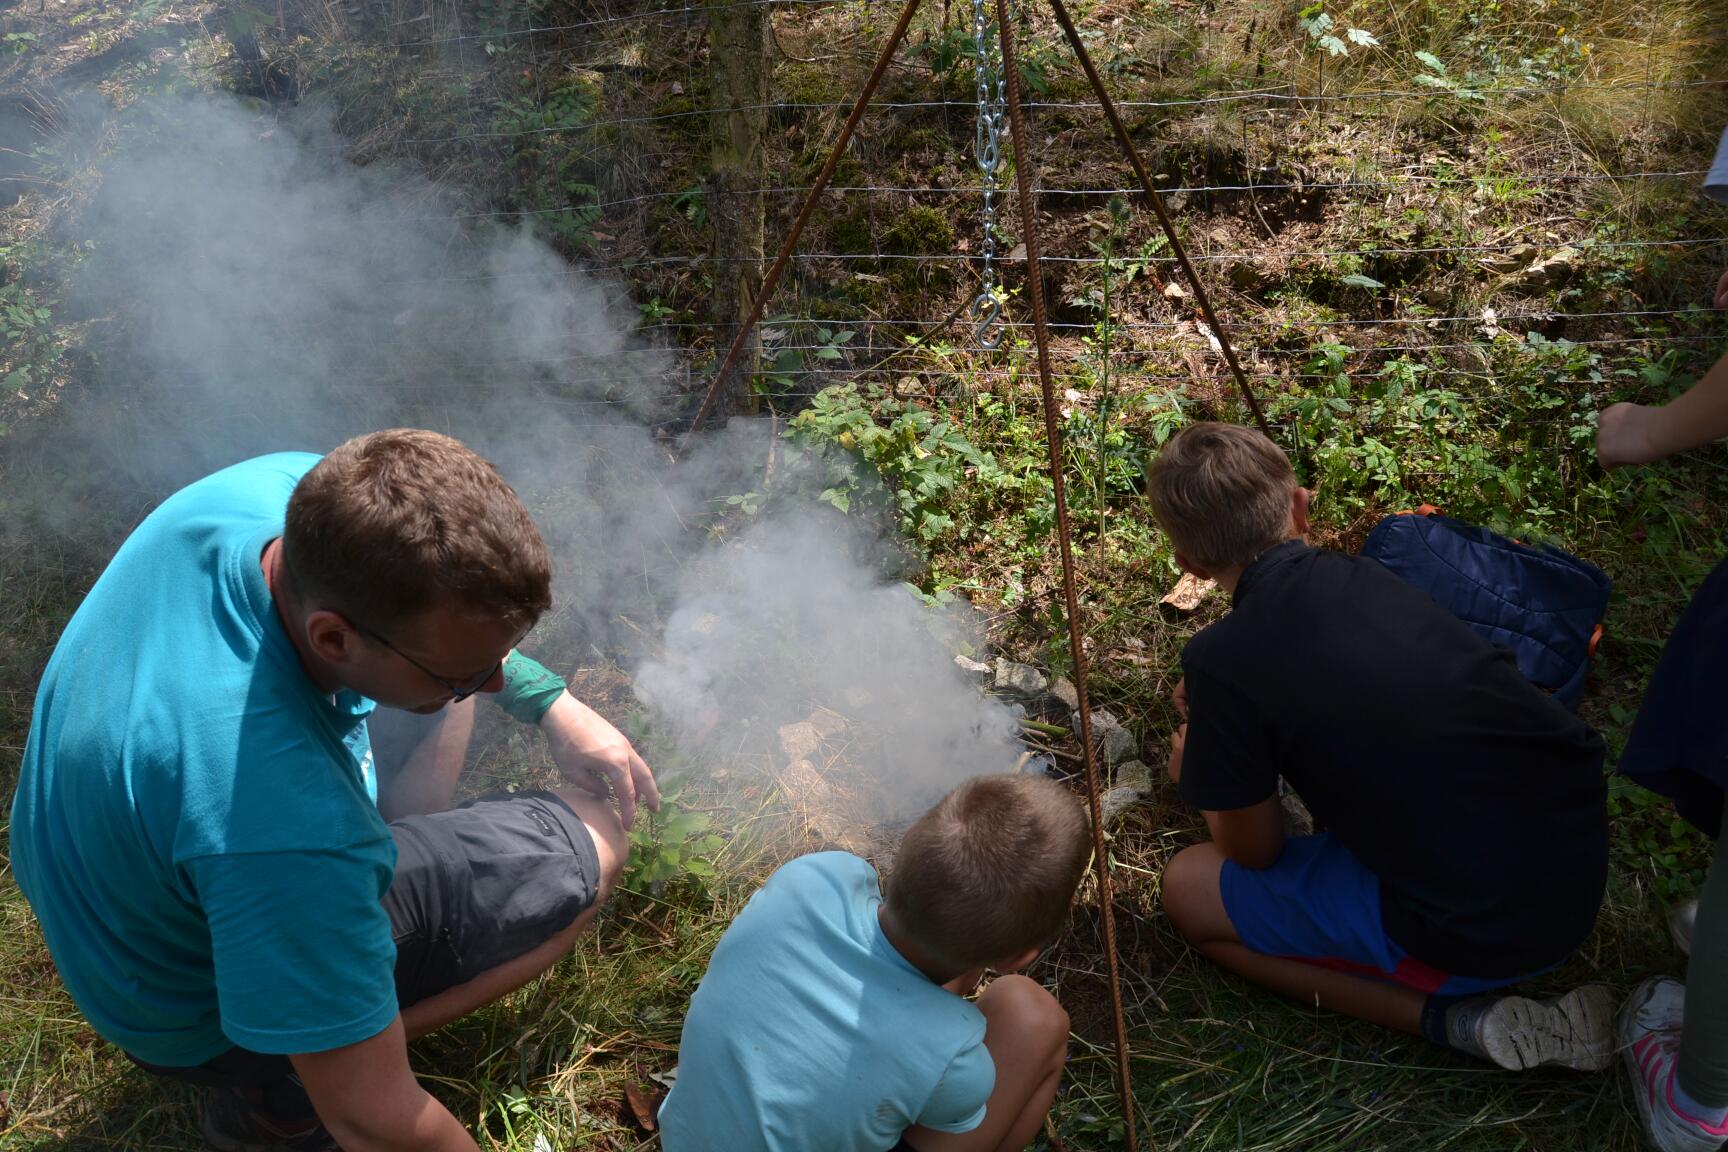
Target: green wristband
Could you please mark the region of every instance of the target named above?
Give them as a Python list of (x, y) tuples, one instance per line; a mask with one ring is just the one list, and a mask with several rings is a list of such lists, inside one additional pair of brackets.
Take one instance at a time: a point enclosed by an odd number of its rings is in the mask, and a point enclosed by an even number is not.
[(567, 685), (563, 678), (514, 649), (503, 664), (504, 685), (495, 698), (506, 714), (523, 723), (538, 724), (557, 699), (565, 692)]

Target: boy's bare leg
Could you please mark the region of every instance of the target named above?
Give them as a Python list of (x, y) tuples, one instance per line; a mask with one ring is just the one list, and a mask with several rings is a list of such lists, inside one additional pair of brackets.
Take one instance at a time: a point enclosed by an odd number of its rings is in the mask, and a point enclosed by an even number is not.
[(559, 794), (589, 830), (600, 863), (601, 883), (595, 902), (563, 931), (534, 949), (447, 990), (401, 1010), (402, 1023), (409, 1039), (421, 1037), (525, 985), (552, 967), (571, 950), (592, 923), (599, 910), (613, 892), (629, 852), (628, 839), (610, 803), (577, 790), (559, 790)]
[(425, 721), (426, 730), (400, 771), (381, 788), (377, 808), (386, 821), (447, 810), (450, 806), (474, 729), (476, 700), (472, 698), (450, 705)]
[(996, 1079), (983, 1122), (972, 1132), (953, 1134), (916, 1126), (905, 1131), (904, 1140), (919, 1152), (1022, 1152), (1041, 1129), (1059, 1084), (1065, 1059), (1070, 1020), (1053, 995), (1025, 976), (1010, 975), (996, 979), (975, 1002), (986, 1018), (985, 1044), (995, 1065)]
[(1320, 1007), (1410, 1034), (1421, 1035), (1421, 1014), (1427, 996), (1413, 989), (1338, 972), (1299, 961), (1257, 954), (1242, 944), (1224, 908), (1219, 881), (1225, 857), (1215, 844), (1205, 843), (1182, 850), (1166, 865), (1162, 880), (1164, 907), (1169, 918), (1190, 945), (1215, 963), (1251, 981), (1308, 1006)]

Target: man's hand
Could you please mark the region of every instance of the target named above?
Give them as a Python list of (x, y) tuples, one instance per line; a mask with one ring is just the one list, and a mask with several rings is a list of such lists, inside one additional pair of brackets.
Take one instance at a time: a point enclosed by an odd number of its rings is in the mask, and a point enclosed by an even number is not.
[(616, 799), (621, 824), (627, 831), (632, 828), (638, 802), (657, 812), (660, 807), (660, 795), (652, 773), (625, 736), (601, 716), (565, 692), (542, 717), (540, 725), (547, 735), (553, 758), (569, 784), (603, 798), (609, 793)]
[(1728, 270), (1725, 269), (1717, 284), (1713, 299), (1714, 306), (1719, 309), (1728, 309)]
[(1172, 737), (1172, 746), (1167, 771), (1171, 781), (1179, 784), (1181, 776), (1182, 763), (1187, 724), (1184, 723), (1177, 728)]
[(1173, 690), (1172, 701), (1182, 721), (1186, 723), (1189, 718), (1189, 709), (1185, 676), (1180, 680)]

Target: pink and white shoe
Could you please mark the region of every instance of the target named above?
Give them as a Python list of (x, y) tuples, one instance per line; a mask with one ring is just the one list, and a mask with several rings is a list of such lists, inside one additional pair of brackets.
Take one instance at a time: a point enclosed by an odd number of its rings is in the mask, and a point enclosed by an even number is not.
[(1633, 990), (1620, 1015), (1620, 1036), (1646, 1141), (1657, 1152), (1717, 1152), (1728, 1140), (1728, 1124), (1713, 1125), (1683, 1112), (1676, 1103), (1674, 1080), (1684, 1013), (1685, 987), (1678, 980), (1663, 977), (1645, 981)]

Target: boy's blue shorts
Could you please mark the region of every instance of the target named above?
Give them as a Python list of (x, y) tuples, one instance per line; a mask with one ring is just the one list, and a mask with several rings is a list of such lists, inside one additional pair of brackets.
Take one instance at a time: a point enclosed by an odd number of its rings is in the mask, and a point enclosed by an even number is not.
[(1448, 996), (1473, 994), (1511, 985), (1536, 973), (1500, 978), (1454, 976), (1412, 957), (1386, 935), (1382, 923), (1379, 879), (1330, 833), (1288, 839), (1277, 862), (1267, 869), (1253, 871), (1226, 859), (1220, 879), (1222, 903), (1242, 943), (1256, 953), (1301, 961), (1347, 973), (1404, 985), (1425, 993)]

